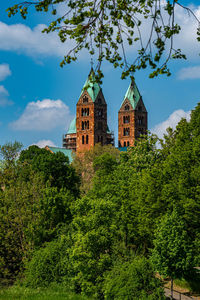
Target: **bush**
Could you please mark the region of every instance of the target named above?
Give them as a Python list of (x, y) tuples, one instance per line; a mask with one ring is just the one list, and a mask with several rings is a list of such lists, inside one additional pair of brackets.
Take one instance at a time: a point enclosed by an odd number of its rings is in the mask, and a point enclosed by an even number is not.
[(105, 278), (104, 285), (104, 293), (105, 299), (112, 300), (112, 299), (125, 300), (152, 300), (165, 299), (164, 294), (162, 287), (161, 281), (154, 276), (151, 265), (147, 259), (143, 257), (136, 257), (130, 261), (125, 262), (117, 263), (110, 272), (108, 272)]
[(68, 242), (66, 237), (60, 236), (62, 237), (57, 240), (47, 243), (45, 247), (38, 250), (34, 252), (32, 259), (26, 264), (25, 279), (25, 285), (32, 287), (44, 287), (49, 286), (50, 283), (54, 282), (59, 283), (63, 281), (67, 277), (68, 271), (68, 257), (67, 252), (68, 246)]

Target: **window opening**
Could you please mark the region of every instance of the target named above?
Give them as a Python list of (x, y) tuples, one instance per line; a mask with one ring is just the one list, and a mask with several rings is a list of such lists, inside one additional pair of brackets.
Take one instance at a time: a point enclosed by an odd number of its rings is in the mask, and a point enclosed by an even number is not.
[(97, 115), (98, 117), (102, 117), (103, 115), (103, 109), (98, 109), (97, 111)]
[(124, 133), (123, 131), (124, 135), (125, 136), (129, 136), (130, 134), (130, 128), (124, 128)]
[(124, 142), (124, 147), (126, 147), (126, 142)]
[(130, 108), (128, 104), (126, 105), (125, 106), (125, 110), (128, 111), (130, 110)]
[(82, 130), (89, 129), (89, 121), (82, 121)]
[(88, 135), (86, 135), (86, 144), (88, 144)]
[(82, 136), (82, 144), (84, 144), (84, 136)]
[(143, 119), (145, 118), (141, 117), (138, 117), (138, 124), (141, 125), (143, 124)]
[(130, 123), (130, 116), (123, 116), (123, 123), (125, 124)]
[(83, 98), (83, 103), (88, 103), (88, 98), (89, 97), (85, 96)]
[(102, 122), (98, 122), (98, 129), (101, 130), (102, 128)]
[(81, 113), (82, 116), (89, 116), (89, 108), (82, 108)]

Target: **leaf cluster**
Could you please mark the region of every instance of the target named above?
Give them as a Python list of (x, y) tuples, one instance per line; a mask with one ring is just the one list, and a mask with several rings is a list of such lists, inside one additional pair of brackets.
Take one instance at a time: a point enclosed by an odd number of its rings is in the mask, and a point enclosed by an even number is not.
[[(175, 49), (173, 41), (175, 36), (180, 33), (181, 27), (176, 22), (176, 7), (178, 6), (190, 13), (197, 21), (197, 39), (199, 42), (199, 21), (190, 8), (184, 6), (178, 1), (167, 1), (164, 5), (161, 0), (97, 0), (93, 1), (89, 0), (39, 0), (37, 1), (27, 1), (19, 3), (7, 9), (9, 17), (19, 13), (25, 19), (29, 9), (33, 6), (37, 12), (51, 12), (52, 16), (52, 20), (49, 25), (43, 32), (48, 33), (56, 31), (62, 43), (69, 43), (74, 42), (68, 53), (64, 57), (63, 61), (60, 63), (61, 67), (72, 62), (77, 60), (80, 51), (86, 49), (91, 56), (96, 55), (98, 63), (96, 67), (98, 71), (96, 76), (99, 81), (103, 76), (101, 69), (101, 63), (105, 60), (109, 62), (116, 68), (122, 68), (122, 73), (121, 78), (123, 79), (137, 71), (148, 67), (152, 70), (149, 76), (151, 78), (165, 73), (168, 77), (171, 74), (168, 65), (169, 60), (174, 59), (186, 59), (186, 55), (182, 54), (181, 49)], [(127, 55), (129, 48), (137, 53), (134, 59), (129, 59)], [(63, 13), (58, 13), (61, 6)], [(148, 33), (146, 38), (146, 28), (148, 28)]]

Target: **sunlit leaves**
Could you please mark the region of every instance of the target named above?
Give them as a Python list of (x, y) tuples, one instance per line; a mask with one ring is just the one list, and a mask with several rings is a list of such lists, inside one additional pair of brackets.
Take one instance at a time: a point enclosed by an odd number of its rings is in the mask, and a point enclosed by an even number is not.
[[(35, 7), (36, 11), (51, 12), (53, 19), (49, 26), (42, 31), (47, 33), (57, 31), (61, 42), (69, 42), (74, 39), (75, 45), (65, 56), (60, 65), (63, 66), (77, 60), (79, 52), (85, 49), (92, 55), (97, 55), (97, 69), (100, 70), (102, 61), (106, 60), (113, 64), (115, 68), (120, 67), (122, 70), (122, 80), (140, 69), (144, 69), (150, 66), (154, 71), (150, 73), (149, 77), (152, 78), (161, 74), (171, 75), (166, 63), (171, 59), (181, 59), (186, 57), (178, 49), (174, 49), (173, 44), (173, 36), (179, 33), (181, 29), (179, 25), (175, 23), (175, 10), (177, 5), (182, 5), (175, 1), (171, 2), (169, 1), (164, 5), (161, 0), (97, 0), (93, 1), (87, 0), (40, 0), (37, 2), (23, 2), (7, 9), (9, 18), (19, 12), (23, 18), (26, 18), (28, 10), (31, 6)], [(127, 48), (132, 46), (132, 51), (138, 50), (138, 54), (135, 54), (135, 58), (130, 61), (127, 58)], [(145, 31), (143, 26), (146, 21), (149, 25), (149, 36), (145, 41)], [(63, 4), (63, 15), (58, 17), (57, 8), (59, 4)], [(197, 40), (200, 41), (199, 32), (197, 28)], [(98, 81), (102, 78), (101, 75), (96, 75)], [(183, 9), (191, 11), (187, 7)]]

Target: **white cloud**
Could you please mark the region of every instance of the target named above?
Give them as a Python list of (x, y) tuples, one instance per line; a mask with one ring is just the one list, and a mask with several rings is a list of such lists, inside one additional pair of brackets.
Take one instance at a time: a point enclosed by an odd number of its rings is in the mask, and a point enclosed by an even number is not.
[[(197, 33), (196, 35), (198, 24), (197, 20), (190, 14), (185, 10), (179, 6), (177, 6), (176, 13), (176, 20), (175, 20), (181, 27), (181, 32), (174, 39), (175, 48), (176, 47), (182, 49), (182, 52), (186, 54), (188, 58), (192, 59), (199, 60), (200, 45), (198, 41), (197, 40)], [(200, 18), (200, 6), (196, 6), (192, 5), (194, 6), (189, 6), (189, 7), (194, 13), (197, 17), (199, 20)]]
[(178, 79), (182, 80), (189, 79), (200, 79), (200, 66), (193, 66), (195, 67), (182, 68), (178, 73)]
[(6, 79), (10, 74), (11, 76), (11, 71), (9, 65), (7, 64), (0, 64), (0, 81), (2, 81)]
[[(197, 40), (197, 31), (198, 23), (192, 14), (189, 14), (187, 10), (181, 7), (177, 3), (175, 11), (175, 24), (181, 25), (181, 30), (179, 34), (173, 36), (173, 49), (181, 49), (183, 54), (187, 54), (186, 55), (188, 59), (192, 59), (198, 61), (199, 59), (200, 48), (200, 44)], [(142, 22), (141, 29), (140, 27), (144, 49), (148, 41), (151, 33), (152, 22), (153, 22), (151, 18), (145, 19), (140, 15), (137, 16)], [(135, 52), (139, 49), (140, 45), (140, 41), (133, 44), (133, 46), (128, 46), (128, 42), (125, 42), (125, 47), (128, 51), (130, 55), (135, 51)], [(163, 0), (161, 4), (161, 10), (163, 19), (166, 24), (168, 24), (168, 15), (164, 8), (167, 2), (167, 1)], [(191, 6), (188, 6), (200, 20), (200, 6), (195, 5)], [(168, 40), (166, 41), (165, 54), (169, 49), (170, 45)], [(155, 48), (153, 45), (152, 48), (154, 54)], [(152, 40), (156, 38), (154, 33)]]
[(13, 102), (9, 100), (9, 94), (8, 92), (3, 85), (0, 85), (0, 106), (5, 106), (13, 104)]
[[(52, 56), (63, 57), (68, 51), (74, 47), (75, 43), (70, 39), (63, 43), (60, 40), (56, 32), (54, 32), (47, 34), (40, 32), (47, 26), (44, 24), (40, 24), (33, 28), (32, 29), (26, 25), (20, 24), (9, 25), (0, 21), (0, 50), (13, 51), (35, 57), (46, 56)], [(198, 24), (194, 17), (181, 7), (176, 5), (175, 23), (177, 23), (182, 27), (181, 33), (174, 37), (174, 48), (181, 48), (188, 58), (198, 59), (199, 49), (199, 44), (196, 39), (196, 33)], [(139, 16), (142, 22), (141, 31), (144, 38), (144, 46), (149, 37), (151, 30), (150, 19), (143, 19)], [(131, 55), (137, 51), (139, 43), (134, 43), (134, 45), (129, 47), (126, 41), (125, 42), (126, 51)], [(67, 4), (58, 4), (58, 16), (66, 12), (67, 8)], [(193, 4), (192, 9), (197, 17), (200, 19), (200, 6), (194, 6)], [(166, 22), (167, 14), (163, 9), (167, 1), (164, 0), (161, 5), (164, 18)], [(85, 59), (85, 53), (83, 50), (78, 59)]]
[(49, 131), (62, 126), (64, 129), (68, 125), (72, 118), (68, 106), (64, 104), (61, 100), (43, 99), (45, 100), (39, 100), (35, 102), (29, 102), (26, 107), (19, 119), (11, 123), (10, 125), (13, 130), (32, 131)]
[(181, 119), (184, 118), (188, 121), (189, 121), (190, 117), (190, 111), (186, 112), (184, 110), (180, 109), (175, 111), (170, 115), (168, 119), (161, 123), (157, 125), (152, 129), (151, 130), (152, 133), (156, 134), (159, 138), (163, 138), (163, 135), (166, 134), (166, 129), (170, 127), (175, 130), (176, 126)]
[(41, 140), (36, 143), (34, 143), (31, 145), (36, 145), (40, 148), (44, 148), (45, 146), (49, 146), (56, 147), (56, 145), (50, 140)]
[(63, 57), (66, 53), (72, 46), (72, 42), (71, 41), (66, 44), (61, 42), (56, 32), (50, 33), (48, 34), (40, 32), (47, 26), (43, 24), (38, 25), (32, 29), (25, 25), (21, 24), (7, 25), (6, 23), (0, 22), (0, 50), (15, 51), (24, 54), (32, 56), (36, 56), (40, 55), (47, 56), (54, 56)]

